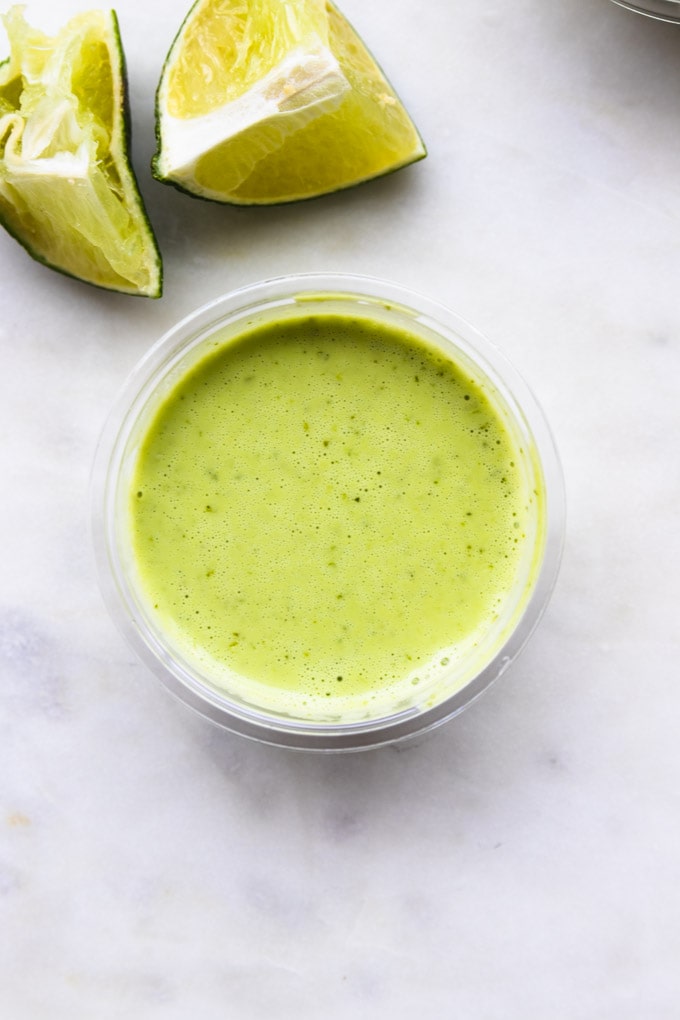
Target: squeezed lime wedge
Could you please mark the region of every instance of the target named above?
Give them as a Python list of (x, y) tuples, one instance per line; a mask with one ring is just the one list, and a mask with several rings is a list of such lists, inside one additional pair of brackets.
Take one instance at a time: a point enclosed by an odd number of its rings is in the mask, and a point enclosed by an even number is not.
[(124, 58), (115, 12), (94, 10), (73, 18), (53, 39), (28, 25), (18, 5), (3, 16), (12, 54), (0, 68), (0, 221), (35, 259), (56, 270), (104, 288), (153, 297), (160, 296), (162, 284), (161, 259), (130, 162), (127, 93)]

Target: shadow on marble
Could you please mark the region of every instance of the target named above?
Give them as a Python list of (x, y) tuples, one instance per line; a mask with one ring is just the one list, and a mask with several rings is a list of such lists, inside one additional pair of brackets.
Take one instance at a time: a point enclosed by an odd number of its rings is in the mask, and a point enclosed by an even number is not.
[(190, 715), (183, 721), (212, 781), (222, 781), (227, 794), (249, 804), (251, 810), (270, 821), (292, 808), (339, 841), (352, 841), (375, 829), (431, 825), (436, 818), (446, 829), (456, 819), (474, 816), (479, 820), (511, 803), (521, 815), (528, 786), (569, 771), (559, 748), (557, 715), (565, 709), (565, 694), (555, 701), (554, 694), (566, 665), (551, 667), (552, 677), (542, 676), (561, 640), (559, 625), (546, 627), (543, 637), (527, 649), (504, 679), (458, 717), (412, 743), (349, 754), (321, 754), (291, 751), (262, 745), (227, 732)]

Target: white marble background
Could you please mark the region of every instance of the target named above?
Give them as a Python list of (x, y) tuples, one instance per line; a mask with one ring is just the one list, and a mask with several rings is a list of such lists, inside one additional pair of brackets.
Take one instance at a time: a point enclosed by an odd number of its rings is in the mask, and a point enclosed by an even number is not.
[[(200, 203), (152, 181), (147, 168), (153, 148), (152, 98), (164, 54), (186, 10), (185, 0), (117, 0), (133, 95), (134, 160), (165, 258), (166, 295), (157, 303), (97, 291), (35, 265), (8, 236), (0, 235), (0, 534), (0, 1016), (5, 1020), (290, 1020), (432, 1017), (478, 1020), (679, 1020), (680, 1011), (680, 775), (678, 643), (680, 592), (680, 28), (641, 18), (604, 0), (427, 0), (344, 0), (343, 6), (400, 91), (430, 147), (427, 161), (388, 179), (313, 203), (270, 210), (236, 210)], [(149, 345), (179, 317), (222, 292), (267, 276), (314, 270), (359, 272), (392, 278), (449, 304), (498, 343), (531, 382), (552, 423), (567, 475), (569, 522), (563, 569), (551, 606), (531, 644), (500, 684), (458, 719), (413, 748), (342, 757), (305, 756), (258, 746), (216, 730), (176, 703), (128, 652), (99, 599), (88, 535), (88, 475), (99, 430), (121, 382)], [(27, 5), (32, 21), (50, 30), (86, 3), (44, 0)]]

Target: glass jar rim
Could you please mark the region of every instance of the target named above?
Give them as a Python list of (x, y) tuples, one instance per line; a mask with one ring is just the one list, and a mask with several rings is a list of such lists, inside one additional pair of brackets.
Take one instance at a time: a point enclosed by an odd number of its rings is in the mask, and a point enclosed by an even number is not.
[(680, 23), (680, 0), (636, 0), (612, 0), (619, 6), (644, 16), (671, 23)]

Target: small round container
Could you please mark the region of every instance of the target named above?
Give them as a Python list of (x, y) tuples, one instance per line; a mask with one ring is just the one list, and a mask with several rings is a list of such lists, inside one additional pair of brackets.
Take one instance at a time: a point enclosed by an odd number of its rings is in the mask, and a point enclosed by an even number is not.
[[(97, 450), (92, 483), (94, 542), (103, 595), (112, 616), (138, 656), (181, 701), (224, 728), (273, 745), (319, 751), (352, 751), (410, 739), (456, 716), (507, 670), (530, 636), (543, 613), (558, 573), (565, 521), (563, 479), (553, 441), (543, 415), (529, 389), (498, 349), (446, 308), (392, 283), (361, 277), (317, 274), (269, 280), (217, 299), (181, 321), (149, 350), (127, 381), (106, 424)], [(137, 581), (129, 527), (131, 479), (140, 444), (161, 403), (219, 335), (220, 344), (246, 331), (252, 323), (274, 323), (302, 312), (360, 316), (396, 328), (441, 351), (481, 385), (522, 454), (527, 488), (542, 493), (541, 511), (528, 538), (526, 557), (498, 620), (467, 658), (444, 670), (432, 685), (393, 705), (340, 718), (310, 718), (290, 710), (279, 712), (224, 688), (201, 670), (164, 632)]]
[(639, 0), (639, 2), (629, 2), (629, 0), (613, 0), (614, 3), (640, 14), (663, 21), (674, 23), (680, 23), (680, 0)]

